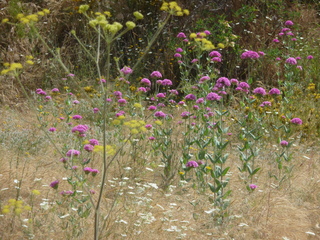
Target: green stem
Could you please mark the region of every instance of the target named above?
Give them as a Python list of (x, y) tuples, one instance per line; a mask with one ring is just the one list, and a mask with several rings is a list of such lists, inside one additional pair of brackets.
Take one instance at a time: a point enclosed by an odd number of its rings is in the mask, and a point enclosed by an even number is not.
[(30, 25), (30, 26), (34, 32), (35, 32), (37, 36), (43, 44), (49, 51), (54, 57), (56, 60), (61, 66), (65, 71), (66, 73), (70, 73), (69, 69), (68, 69), (62, 61), (61, 58), (60, 53), (60, 49), (58, 48), (56, 49), (57, 53), (52, 50), (48, 45), (41, 35), (40, 35), (38, 31), (34, 26), (35, 25)]
[(158, 37), (167, 23), (171, 16), (169, 13), (163, 23), (159, 25), (159, 27), (156, 32), (153, 36), (146, 48), (145, 48), (143, 52), (144, 54), (138, 59), (136, 63), (133, 67), (132, 70), (134, 71), (139, 65), (143, 59), (147, 54), (155, 41)]

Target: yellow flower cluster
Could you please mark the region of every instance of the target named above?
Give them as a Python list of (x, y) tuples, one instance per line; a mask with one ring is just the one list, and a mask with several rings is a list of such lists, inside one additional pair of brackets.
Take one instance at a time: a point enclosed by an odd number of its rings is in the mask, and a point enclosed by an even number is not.
[(144, 16), (139, 12), (137, 11), (133, 13), (133, 14), (137, 20), (140, 20), (144, 18)]
[[(207, 35), (205, 32), (202, 32), (198, 34), (194, 33), (191, 33), (190, 35), (190, 39), (193, 39), (202, 50), (206, 50), (208, 51), (212, 50), (216, 48), (214, 45), (210, 40), (206, 39)], [(218, 48), (224, 48), (224, 45), (220, 43), (218, 44)]]
[[(110, 145), (106, 145), (105, 150), (107, 155), (111, 156), (115, 154), (116, 153), (116, 149), (115, 147)], [(99, 145), (95, 145), (94, 148), (94, 150), (92, 151), (97, 152), (103, 152), (103, 146)]]
[(32, 208), (28, 205), (24, 205), (23, 201), (22, 200), (10, 199), (8, 200), (8, 204), (3, 206), (2, 208), (2, 212), (3, 214), (7, 214), (11, 212), (16, 213), (14, 214), (19, 215), (24, 211), (30, 211), (31, 209)]
[(315, 91), (315, 84), (313, 83), (309, 83), (308, 87), (306, 88), (310, 91)]
[(132, 130), (130, 130), (132, 134), (136, 134), (140, 132), (145, 132), (148, 130), (145, 127), (145, 121), (141, 120), (131, 120), (126, 122), (123, 124), (131, 129)]
[[(100, 26), (104, 31), (109, 33), (112, 35), (114, 35), (123, 28), (122, 24), (118, 22), (115, 22), (111, 24), (107, 19), (107, 18), (111, 17), (111, 13), (107, 11), (106, 11), (102, 13), (101, 12), (97, 12), (95, 13), (96, 17), (93, 19), (89, 21), (89, 25), (92, 27)], [(89, 9), (89, 5), (81, 5), (79, 8), (79, 13), (81, 13), (85, 14), (88, 9)], [(126, 21), (126, 26), (129, 30), (133, 29), (136, 25), (133, 21), (129, 21), (127, 23)], [(138, 19), (143, 19), (143, 15), (142, 14), (138, 12), (134, 12), (134, 16)]]
[(142, 108), (142, 105), (139, 103), (134, 103), (133, 107), (134, 106), (136, 108)]
[(122, 122), (123, 119), (124, 121), (125, 117), (124, 115), (121, 115), (116, 118), (118, 119), (114, 119), (112, 122), (113, 125), (120, 125)]
[(14, 72), (18, 69), (22, 69), (23, 67), (21, 63), (5, 63), (3, 64), (6, 69), (2, 70), (0, 74), (0, 75), (4, 75), (9, 73), (10, 72)]
[(50, 13), (51, 12), (47, 9), (42, 9), (44, 10), (40, 11), (35, 14), (26, 15), (25, 17), (25, 15), (21, 13), (17, 14), (16, 18), (23, 24), (27, 24), (35, 22), (38, 22), (39, 18), (40, 17), (45, 16), (45, 15)]
[(177, 16), (189, 15), (189, 10), (185, 9), (183, 9), (174, 1), (168, 3), (167, 2), (163, 2), (162, 6), (161, 6), (160, 10), (165, 11), (172, 15)]

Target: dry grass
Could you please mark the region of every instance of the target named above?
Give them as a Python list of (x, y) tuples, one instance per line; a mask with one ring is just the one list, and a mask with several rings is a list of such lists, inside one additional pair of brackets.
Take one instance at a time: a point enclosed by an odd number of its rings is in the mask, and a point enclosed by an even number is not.
[[(234, 146), (227, 149), (231, 155), (227, 165), (233, 166), (231, 172), (230, 188), (232, 193), (228, 220), (222, 225), (216, 225), (210, 214), (204, 212), (212, 209), (208, 201), (209, 192), (200, 194), (190, 183), (182, 186), (177, 178), (166, 192), (156, 187), (161, 184), (160, 172), (163, 170), (159, 167), (155, 167), (153, 172), (141, 166), (138, 172), (124, 171), (123, 167), (130, 165), (126, 160), (126, 155), (118, 159), (109, 173), (107, 188), (102, 208), (103, 213), (107, 213), (115, 203), (109, 219), (106, 223), (110, 232), (108, 239), (238, 239), (319, 239), (320, 229), (320, 211), (319, 207), (320, 189), (319, 184), (320, 180), (319, 171), (320, 158), (316, 147), (298, 146), (294, 147), (295, 152), (293, 162), (295, 166), (292, 177), (277, 188), (273, 179), (268, 177), (268, 170), (274, 168), (271, 163), (271, 158), (274, 146), (267, 146), (259, 154), (257, 161), (262, 166), (262, 170), (255, 179), (258, 189), (250, 194), (246, 190), (236, 167), (239, 162)], [(0, 161), (1, 166), (0, 185), (0, 196), (2, 207), (8, 199), (16, 197), (17, 191), (14, 179), (22, 180), (20, 198), (30, 205), (31, 190), (36, 189), (40, 191), (42, 195), (36, 197), (34, 204), (35, 219), (39, 221), (34, 223), (33, 230), (36, 239), (64, 239), (71, 230), (71, 225), (61, 232), (62, 223), (66, 223), (68, 219), (59, 219), (55, 212), (62, 208), (57, 209), (54, 204), (50, 210), (44, 210), (39, 207), (44, 198), (53, 203), (57, 197), (47, 185), (53, 180), (67, 177), (67, 172), (62, 169), (58, 156), (52, 147), (39, 143), (39, 150), (30, 155), (22, 151), (10, 149), (6, 142), (2, 142)], [(2, 110), (2, 115), (11, 122), (1, 122), (2, 137), (10, 132), (20, 132), (21, 137), (29, 137), (22, 134), (24, 130), (31, 129), (37, 131), (31, 120), (33, 119), (31, 112), (20, 113), (6, 110)], [(1, 235), (2, 239), (27, 239), (25, 234), (28, 228), (22, 227), (18, 216), (14, 221), (14, 232), (2, 231)], [(79, 226), (86, 231), (76, 239), (92, 238), (93, 230), (93, 221), (91, 217), (80, 221)], [(13, 225), (11, 219), (8, 215), (1, 215), (2, 226), (9, 230)], [(149, 164), (152, 160), (148, 158), (146, 166), (150, 168)], [(63, 181), (61, 188), (68, 185)], [(21, 219), (28, 217), (22, 214)]]

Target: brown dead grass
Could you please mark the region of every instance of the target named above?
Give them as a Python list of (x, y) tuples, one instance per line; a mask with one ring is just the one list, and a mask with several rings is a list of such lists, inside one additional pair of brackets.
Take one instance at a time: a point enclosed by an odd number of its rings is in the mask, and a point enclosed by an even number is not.
[[(208, 201), (208, 193), (200, 194), (189, 184), (179, 187), (179, 180), (175, 179), (172, 190), (165, 191), (151, 187), (149, 183), (161, 184), (160, 174), (162, 169), (157, 167), (153, 173), (141, 166), (138, 173), (129, 173), (122, 170), (119, 166), (125, 166), (126, 157), (120, 158), (119, 165), (115, 162), (107, 180), (112, 180), (116, 183), (108, 182), (102, 206), (102, 212), (107, 213), (116, 202), (107, 224), (110, 234), (108, 239), (175, 239), (179, 238), (184, 239), (285, 239), (319, 239), (320, 233), (320, 211), (319, 206), (320, 192), (319, 157), (317, 147), (294, 146), (295, 154), (293, 161), (295, 165), (293, 176), (278, 188), (272, 186), (273, 180), (268, 177), (268, 169), (274, 168), (270, 164), (273, 146), (268, 146), (259, 154), (258, 163), (263, 169), (254, 181), (259, 187), (255, 192), (248, 194), (236, 168), (238, 161), (234, 148), (230, 148), (230, 156), (229, 163), (232, 167), (232, 174), (229, 186), (232, 191), (231, 202), (229, 209), (230, 219), (221, 226), (216, 225), (210, 215), (204, 212), (213, 208)], [(51, 147), (41, 149), (37, 154), (27, 155), (10, 149), (1, 144), (0, 202), (2, 206), (11, 198), (15, 198), (16, 194), (14, 179), (23, 179), (20, 196), (24, 201), (29, 202), (32, 189), (38, 189), (42, 194), (34, 200), (34, 209), (41, 224), (34, 227), (34, 233), (37, 239), (65, 239), (70, 227), (61, 231), (61, 219), (57, 218), (55, 211), (60, 210), (47, 211), (41, 210), (39, 205), (44, 197), (53, 202), (57, 197), (48, 185), (51, 181), (68, 176), (66, 172), (58, 161), (59, 157)], [(10, 119), (16, 119), (14, 123), (22, 128), (35, 127), (30, 125), (32, 117), (28, 114), (9, 111), (3, 111), (3, 115)], [(16, 217), (14, 232), (6, 231), (1, 232), (2, 239), (25, 239), (25, 230)], [(93, 215), (79, 224), (87, 230), (76, 239), (92, 238), (93, 230)], [(12, 225), (7, 216), (0, 216), (2, 224), (9, 230)], [(129, 177), (124, 186), (120, 186), (115, 178)], [(142, 218), (149, 214), (155, 218), (148, 224), (143, 222)], [(67, 185), (63, 180), (60, 189), (64, 189)], [(198, 203), (193, 207), (190, 202)], [(313, 232), (314, 236), (305, 232)], [(3, 131), (3, 122), (0, 127)]]

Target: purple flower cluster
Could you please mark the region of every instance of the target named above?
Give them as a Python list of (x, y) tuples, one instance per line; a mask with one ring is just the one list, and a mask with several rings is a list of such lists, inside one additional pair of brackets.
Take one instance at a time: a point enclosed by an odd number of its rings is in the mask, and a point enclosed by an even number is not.
[(221, 95), (220, 97), (217, 93), (211, 92), (206, 96), (207, 101), (208, 100), (213, 101), (218, 101), (221, 99)]
[(72, 119), (77, 120), (83, 119), (82, 118), (82, 116), (80, 115), (74, 115), (72, 118)]
[(253, 90), (254, 95), (255, 94), (258, 95), (262, 95), (262, 96), (266, 95), (266, 92), (264, 88), (260, 87), (256, 88)]
[(69, 190), (67, 191), (63, 191), (59, 193), (63, 196), (70, 196), (74, 194), (74, 191)]
[(126, 66), (124, 67), (120, 70), (124, 75), (126, 75), (130, 74), (134, 71), (132, 69)]
[(153, 71), (150, 75), (150, 77), (161, 78), (162, 78), (162, 74), (158, 71)]
[(167, 115), (161, 111), (158, 111), (154, 113), (154, 116), (157, 118), (165, 118)]
[(246, 58), (253, 59), (258, 59), (260, 56), (257, 52), (253, 51), (249, 51), (251, 50), (247, 51), (241, 54), (241, 59), (248, 59)]
[(293, 118), (292, 120), (291, 118), (291, 123), (299, 125), (302, 125), (303, 122), (302, 121), (300, 118)]
[(183, 32), (179, 32), (181, 33), (178, 33), (177, 38), (186, 38), (186, 36)]
[(237, 86), (235, 90), (244, 92), (249, 93), (249, 91), (250, 85), (248, 83), (244, 82), (240, 82)]
[(231, 86), (231, 83), (229, 79), (225, 77), (219, 77), (221, 78), (217, 79), (216, 84), (217, 82), (216, 87), (220, 88), (223, 87), (227, 87)]
[(83, 172), (84, 170), (85, 174), (90, 174), (91, 172), (92, 176), (96, 176), (99, 172), (100, 171), (96, 169), (92, 169), (89, 167), (85, 167), (84, 169), (83, 167)]
[(85, 137), (85, 133), (89, 130), (89, 127), (86, 125), (78, 125), (72, 128), (72, 130), (73, 133), (78, 133), (79, 135), (79, 137)]
[(71, 157), (75, 156), (75, 157), (80, 155), (82, 153), (80, 151), (73, 149), (72, 149), (68, 150), (68, 152), (66, 154), (66, 156)]
[(140, 82), (145, 85), (150, 87), (151, 85), (151, 81), (149, 80), (150, 79), (144, 78), (143, 79), (142, 78)]
[(269, 101), (263, 101), (265, 102), (261, 102), (263, 103), (258, 106), (262, 107), (267, 106), (271, 106), (271, 102)]
[(185, 100), (190, 101), (195, 101), (196, 100), (196, 96), (193, 94), (189, 94), (185, 96)]
[(50, 183), (50, 187), (54, 189), (57, 189), (59, 184), (59, 180), (56, 180)]
[(40, 88), (39, 87), (36, 91), (37, 94), (40, 95), (47, 95), (47, 93), (43, 90)]
[(193, 168), (197, 168), (199, 166), (197, 162), (195, 161), (189, 161), (186, 165), (186, 167)]
[(280, 143), (281, 146), (286, 147), (290, 144), (286, 141), (284, 140), (283, 139)]
[(181, 115), (182, 118), (185, 119), (189, 118), (191, 115), (191, 113), (186, 111), (184, 112), (182, 112)]
[(92, 152), (94, 150), (94, 146), (90, 144), (86, 144), (85, 146), (84, 144), (84, 150), (86, 150), (88, 152)]
[(281, 91), (280, 90), (276, 88), (272, 88), (271, 90), (270, 88), (269, 95), (280, 95), (281, 93)]
[(94, 145), (92, 146), (99, 145), (99, 141), (95, 139), (90, 139), (89, 142), (89, 144)]
[(209, 56), (212, 57), (216, 57), (221, 58), (221, 54), (217, 51), (213, 51), (209, 53)]
[(285, 62), (292, 65), (296, 65), (297, 64), (297, 60), (295, 58), (291, 57), (288, 58), (288, 60), (287, 58)]
[(163, 86), (171, 86), (172, 85), (172, 81), (168, 79), (163, 79), (165, 80), (158, 80), (157, 83)]

